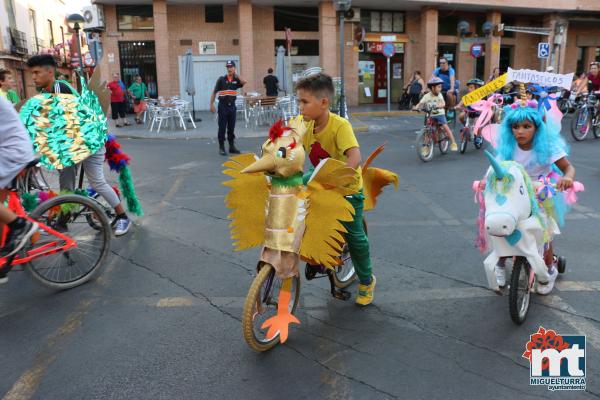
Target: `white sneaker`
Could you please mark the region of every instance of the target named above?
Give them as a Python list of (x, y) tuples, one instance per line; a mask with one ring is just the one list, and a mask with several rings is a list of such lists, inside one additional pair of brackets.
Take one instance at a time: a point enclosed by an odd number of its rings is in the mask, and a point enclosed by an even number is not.
[(495, 274), (498, 286), (502, 287), (506, 286), (506, 268), (503, 266), (496, 265), (495, 268)]
[(545, 283), (538, 282), (537, 287), (537, 293), (541, 295), (545, 295), (549, 294), (552, 290), (554, 286), (554, 284), (558, 275), (558, 271), (554, 266), (550, 272), (549, 270), (549, 282)]
[(115, 229), (115, 236), (120, 236), (126, 234), (129, 230), (132, 224), (131, 220), (128, 218), (120, 218), (116, 220)]

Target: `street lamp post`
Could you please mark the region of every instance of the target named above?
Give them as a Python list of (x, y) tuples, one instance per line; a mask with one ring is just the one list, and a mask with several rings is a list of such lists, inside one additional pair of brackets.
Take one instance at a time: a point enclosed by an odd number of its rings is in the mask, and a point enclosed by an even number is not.
[[(71, 29), (75, 30), (76, 46), (78, 54), (79, 65), (76, 69), (80, 76), (83, 76), (83, 61), (81, 51), (81, 46), (80, 41), (79, 32), (81, 28), (80, 23), (83, 24), (85, 21), (84, 17), (79, 14), (75, 13), (67, 16), (67, 23)], [(77, 86), (79, 91), (81, 91), (81, 86), (80, 81), (81, 80), (77, 79)]]
[(339, 115), (346, 118), (346, 103), (345, 96), (344, 63), (344, 43), (345, 39), (344, 30), (344, 16), (345, 12), (349, 10), (351, 4), (351, 0), (333, 0), (335, 8), (340, 14), (340, 81), (341, 79), (340, 86), (339, 111)]

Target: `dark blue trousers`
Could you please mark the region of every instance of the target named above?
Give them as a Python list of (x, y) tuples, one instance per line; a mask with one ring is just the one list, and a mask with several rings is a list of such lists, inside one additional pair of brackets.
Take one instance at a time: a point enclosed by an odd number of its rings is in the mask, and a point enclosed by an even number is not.
[(236, 108), (234, 100), (230, 103), (224, 101), (219, 101), (218, 108), (218, 137), (219, 143), (225, 143), (225, 133), (227, 130), (227, 138), (230, 143), (236, 138), (234, 132), (236, 120)]

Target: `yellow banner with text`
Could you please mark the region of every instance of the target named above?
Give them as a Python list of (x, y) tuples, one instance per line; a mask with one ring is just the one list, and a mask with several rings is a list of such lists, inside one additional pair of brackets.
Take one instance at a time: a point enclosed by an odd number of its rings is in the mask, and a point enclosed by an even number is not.
[(506, 85), (507, 79), (508, 74), (505, 73), (499, 77), (494, 80), (470, 93), (465, 94), (462, 98), (462, 101), (465, 106), (467, 106), (491, 94), (492, 94)]

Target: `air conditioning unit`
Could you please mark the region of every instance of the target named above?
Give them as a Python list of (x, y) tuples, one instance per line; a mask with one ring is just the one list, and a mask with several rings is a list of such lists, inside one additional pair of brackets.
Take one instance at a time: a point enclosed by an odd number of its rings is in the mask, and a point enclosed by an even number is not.
[(359, 7), (351, 7), (344, 15), (346, 23), (347, 22), (360, 22), (361, 18), (360, 9)]
[(96, 5), (83, 7), (83, 16), (85, 20), (84, 26), (84, 30), (105, 30), (105, 22), (103, 10), (102, 6)]

